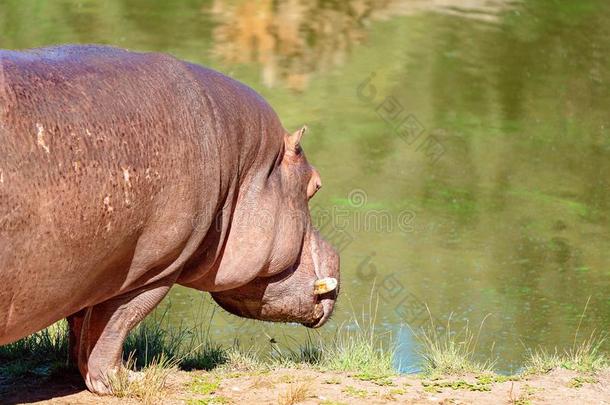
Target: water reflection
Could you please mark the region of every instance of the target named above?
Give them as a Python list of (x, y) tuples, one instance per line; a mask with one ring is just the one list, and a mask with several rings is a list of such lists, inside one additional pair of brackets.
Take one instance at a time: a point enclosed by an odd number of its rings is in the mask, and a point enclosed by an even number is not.
[(212, 11), (220, 23), (214, 30), (214, 51), (228, 63), (258, 62), (261, 66), (261, 76), (264, 84), (271, 88), (281, 82), (290, 88), (304, 91), (314, 72), (325, 72), (344, 63), (348, 53), (352, 47), (364, 38), (366, 21), (371, 18), (375, 11), (386, 6), (387, 1), (382, 0), (378, 1), (311, 2), (303, 0), (290, 0), (283, 2), (264, 0), (255, 2), (246, 1), (231, 3), (223, 1), (215, 1)]
[(304, 90), (315, 73), (323, 74), (344, 64), (354, 46), (366, 40), (368, 28), (373, 22), (397, 16), (408, 15), (426, 11), (442, 12), (463, 17), (491, 21), (497, 20), (497, 12), (508, 6), (509, 2), (501, 0), (473, 0), (466, 2), (455, 0), (419, 0), (403, 1), (381, 0), (359, 0), (312, 2), (304, 0), (290, 0), (279, 2), (270, 0), (254, 1), (229, 1), (215, 0), (211, 12), (219, 23), (213, 31), (214, 43), (214, 52), (228, 64), (254, 62), (261, 66), (261, 80), (268, 88), (280, 84), (294, 90)]

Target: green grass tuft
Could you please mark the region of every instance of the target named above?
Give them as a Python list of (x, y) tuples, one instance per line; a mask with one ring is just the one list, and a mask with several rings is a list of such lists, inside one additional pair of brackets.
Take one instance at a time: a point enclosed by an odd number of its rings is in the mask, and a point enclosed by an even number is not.
[(431, 375), (461, 375), (467, 373), (484, 373), (491, 372), (494, 364), (494, 360), (478, 361), (475, 357), (479, 336), (486, 318), (482, 321), (476, 336), (467, 323), (461, 330), (453, 331), (451, 326), (452, 316), (450, 315), (445, 328), (438, 328), (431, 315), (429, 324), (414, 333), (420, 344), (420, 353), (422, 360), (422, 368), (425, 373)]
[(528, 350), (528, 355), (525, 362), (524, 371), (525, 374), (543, 374), (557, 368), (562, 368), (582, 372), (596, 372), (604, 369), (610, 367), (610, 360), (607, 356), (601, 349), (606, 340), (606, 336), (598, 334), (593, 330), (589, 336), (582, 340), (578, 338), (582, 321), (591, 298), (589, 296), (575, 332), (573, 341), (571, 346), (561, 351), (556, 348), (552, 351), (541, 348), (533, 350)]
[(321, 369), (336, 371), (355, 371), (372, 377), (376, 376), (381, 378), (395, 375), (396, 371), (393, 365), (395, 350), (395, 344), (391, 335), (379, 333), (375, 328), (376, 315), (378, 310), (378, 301), (373, 302), (372, 297), (369, 303), (368, 317), (364, 311), (359, 319), (354, 315), (349, 325), (340, 325), (331, 341), (321, 345), (318, 364)]
[(561, 351), (556, 348), (552, 351), (545, 350), (544, 348), (539, 348), (535, 350), (529, 350), (525, 363), (524, 370), (524, 374), (543, 374), (557, 368), (562, 368), (582, 372), (596, 372), (604, 369), (610, 366), (610, 362), (608, 358), (600, 349), (606, 338), (593, 333), (590, 336), (581, 342)]
[(290, 367), (294, 368), (313, 367), (323, 371), (341, 371), (354, 372), (369, 376), (371, 380), (386, 378), (397, 374), (393, 364), (395, 345), (391, 335), (387, 333), (379, 333), (375, 328), (375, 318), (379, 304), (371, 297), (368, 311), (363, 310), (361, 318), (354, 313), (350, 321), (338, 326), (334, 334), (326, 338), (319, 334), (315, 337), (310, 333), (306, 342), (298, 342), (292, 347), (281, 349), (278, 345), (274, 345), (270, 363), (275, 367)]

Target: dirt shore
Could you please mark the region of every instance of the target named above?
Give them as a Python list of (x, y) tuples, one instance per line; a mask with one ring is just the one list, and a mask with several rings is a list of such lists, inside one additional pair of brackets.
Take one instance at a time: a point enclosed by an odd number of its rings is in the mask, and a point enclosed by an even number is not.
[[(280, 369), (267, 372), (216, 372), (212, 373), (175, 371), (169, 376), (165, 391), (152, 402), (167, 404), (316, 404), (383, 404), (392, 403), (439, 404), (610, 404), (610, 369), (593, 375), (559, 369), (543, 375), (523, 377), (508, 377), (485, 375), (431, 379), (416, 375), (392, 377), (378, 377), (348, 373), (321, 372), (313, 370)], [(142, 403), (134, 398), (99, 397), (87, 392), (78, 374), (70, 374), (42, 380), (34, 379), (9, 383), (0, 381), (0, 404), (38, 403), (43, 404), (105, 404)]]

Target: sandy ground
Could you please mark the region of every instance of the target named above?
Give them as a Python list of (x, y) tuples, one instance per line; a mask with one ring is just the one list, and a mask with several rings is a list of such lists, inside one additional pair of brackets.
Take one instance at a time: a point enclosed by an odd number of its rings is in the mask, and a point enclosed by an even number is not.
[[(236, 373), (176, 372), (169, 377), (165, 392), (154, 402), (166, 404), (278, 404), (283, 405), (295, 403), (310, 404), (385, 404), (389, 403), (440, 404), (610, 404), (610, 369), (592, 376), (565, 370), (556, 370), (544, 375), (521, 378), (515, 381), (491, 381), (471, 376), (432, 380), (417, 376), (403, 376), (370, 381), (367, 377), (348, 373), (332, 373), (309, 370), (282, 369), (263, 373)], [(141, 403), (135, 399), (96, 396), (88, 392), (77, 373), (45, 380), (6, 384), (0, 381), (0, 404), (38, 403), (43, 404), (104, 404)]]

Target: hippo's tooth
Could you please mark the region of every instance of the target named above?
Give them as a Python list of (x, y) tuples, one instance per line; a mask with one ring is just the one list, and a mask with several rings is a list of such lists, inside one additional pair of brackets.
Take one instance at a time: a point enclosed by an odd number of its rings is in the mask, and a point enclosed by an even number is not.
[(327, 277), (314, 281), (314, 295), (324, 294), (332, 291), (336, 288), (338, 283), (336, 279), (331, 277)]

